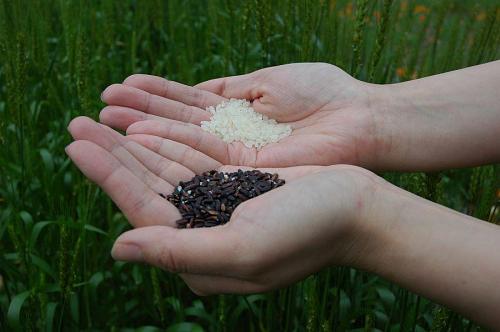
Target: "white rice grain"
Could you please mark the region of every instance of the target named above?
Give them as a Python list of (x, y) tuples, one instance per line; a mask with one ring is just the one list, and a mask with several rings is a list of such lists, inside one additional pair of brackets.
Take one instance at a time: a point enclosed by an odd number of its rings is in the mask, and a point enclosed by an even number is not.
[(229, 101), (225, 101), (215, 106), (208, 107), (207, 109), (212, 115), (209, 121), (201, 121), (201, 128), (216, 135), (228, 143), (239, 141), (249, 148), (253, 147), (260, 149), (270, 143), (277, 142), (290, 135), (292, 130), (290, 125), (277, 123), (274, 119), (270, 119), (266, 116), (256, 112), (251, 106), (249, 101), (242, 99), (230, 99)]

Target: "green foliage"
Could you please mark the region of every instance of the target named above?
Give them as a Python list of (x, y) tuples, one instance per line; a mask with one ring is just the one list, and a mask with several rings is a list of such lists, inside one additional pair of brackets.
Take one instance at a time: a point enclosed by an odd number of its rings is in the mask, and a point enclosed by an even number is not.
[[(102, 105), (98, 98), (103, 88), (133, 73), (152, 73), (191, 84), (214, 77), (244, 73), (266, 66), (298, 61), (322, 61), (334, 63), (360, 79), (378, 83), (397, 82), (489, 61), (499, 57), (500, 33), (499, 10), (494, 1), (461, 2), (420, 0), (336, 1), (255, 1), (204, 0), (166, 1), (0, 0), (0, 330), (218, 331), (319, 331), (340, 330), (417, 331), (430, 330), (475, 331), (475, 325), (456, 314), (372, 275), (346, 268), (327, 269), (293, 286), (265, 294), (242, 296), (229, 295), (198, 298), (176, 276), (143, 266), (114, 262), (108, 254), (114, 239), (129, 226), (123, 216), (103, 193), (92, 185), (73, 167), (63, 152), (70, 140), (65, 127), (76, 114), (96, 117)], [(499, 167), (486, 166), (469, 170), (453, 170), (435, 174), (385, 174), (386, 178), (416, 194), (487, 220), (498, 187)]]

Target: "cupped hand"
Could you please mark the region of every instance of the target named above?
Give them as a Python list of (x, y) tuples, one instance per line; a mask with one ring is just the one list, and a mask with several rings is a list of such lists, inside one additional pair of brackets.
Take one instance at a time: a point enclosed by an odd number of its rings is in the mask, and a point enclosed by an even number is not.
[[(370, 99), (373, 86), (356, 80), (335, 66), (322, 63), (304, 63), (265, 68), (246, 75), (215, 79), (191, 87), (150, 75), (132, 75), (121, 84), (112, 85), (103, 92), (102, 99), (109, 105), (103, 109), (100, 115), (101, 122), (113, 127), (126, 130), (128, 134), (149, 134), (169, 139), (190, 146), (223, 164), (257, 167), (284, 167), (302, 165), (329, 165), (343, 163), (364, 166), (372, 169), (377, 168), (377, 154), (380, 149), (385, 149), (390, 142), (379, 130), (379, 122), (383, 120), (373, 109)], [(245, 147), (241, 142), (227, 144), (216, 136), (202, 130), (199, 126), (200, 122), (211, 117), (205, 108), (219, 103), (228, 98), (241, 98), (251, 100), (255, 110), (279, 121), (289, 123), (294, 128), (291, 135), (276, 143), (269, 144), (260, 150)]]
[(80, 117), (72, 121), (68, 129), (76, 141), (66, 148), (67, 153), (84, 174), (103, 188), (123, 212), (136, 229), (126, 232), (117, 239), (112, 253), (115, 259), (148, 263), (179, 274), (197, 294), (258, 292), (290, 284), (328, 265), (337, 264), (352, 265), (364, 241), (357, 230), (363, 213), (369, 209), (369, 196), (377, 181), (373, 174), (357, 167), (342, 165), (327, 167), (309, 166), (262, 170), (277, 173), (288, 182), (284, 186), (243, 203), (235, 210), (229, 223), (217, 227), (198, 229), (177, 229), (173, 227), (180, 215), (176, 208), (157, 193), (169, 194), (180, 180), (189, 180), (196, 173), (212, 169), (234, 172), (238, 167), (223, 165), (188, 146), (154, 136), (142, 135), (122, 136), (116, 132), (87, 118)]
[(367, 237), (361, 235), (358, 226), (366, 207), (361, 207), (368, 202), (367, 193), (373, 184), (370, 175), (352, 166), (340, 165), (299, 171), (308, 174), (296, 179), (296, 169), (272, 169), (288, 180), (284, 186), (238, 205), (228, 224), (211, 228), (179, 229), (162, 226), (150, 226), (126, 232), (117, 239), (112, 252), (115, 259), (138, 262), (144, 262), (181, 275), (190, 288), (199, 295), (226, 293), (252, 293), (265, 291), (289, 285), (327, 266), (336, 265), (354, 266), (366, 248)]

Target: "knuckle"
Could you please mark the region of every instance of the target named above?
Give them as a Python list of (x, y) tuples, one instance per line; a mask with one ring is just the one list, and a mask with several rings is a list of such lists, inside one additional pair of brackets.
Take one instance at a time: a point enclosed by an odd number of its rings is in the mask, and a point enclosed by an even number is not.
[(143, 199), (139, 199), (135, 201), (134, 201), (133, 205), (132, 203), (133, 211), (140, 211), (144, 208), (145, 204), (145, 201)]
[(208, 100), (207, 95), (206, 93), (199, 92), (199, 98), (198, 96), (197, 106), (201, 108), (205, 109), (205, 108), (208, 104)]
[(157, 173), (160, 178), (165, 179), (171, 178), (172, 177), (168, 175), (172, 172), (175, 165), (173, 162), (167, 161), (166, 159), (162, 161), (158, 164), (162, 164), (158, 167)]
[(231, 165), (245, 165), (241, 162), (242, 156), (242, 149), (241, 149), (234, 145), (234, 143), (229, 143), (231, 144), (226, 144), (226, 154), (228, 157), (228, 164)]
[(158, 182), (158, 178), (153, 174), (152, 174), (150, 170), (145, 167), (139, 172), (140, 174), (140, 179), (148, 186), (152, 188), (155, 188)]
[(159, 133), (161, 137), (166, 138), (170, 138), (174, 133), (174, 127), (172, 122), (167, 122), (159, 125)]
[(186, 164), (190, 159), (191, 161), (194, 157), (194, 150), (190, 148), (187, 147), (182, 150), (179, 160), (182, 165)]
[(228, 89), (228, 84), (227, 80), (229, 79), (223, 79), (220, 86), (220, 95), (225, 95)]
[(154, 138), (152, 142), (152, 150), (157, 153), (161, 155), (161, 152), (163, 148), (164, 144), (164, 140), (159, 138)]
[(193, 102), (197, 102), (203, 95), (199, 89), (198, 89), (192, 88), (194, 89), (190, 89), (190, 97)]
[(193, 114), (192, 107), (188, 105), (183, 105), (182, 107), (181, 105), (181, 110), (180, 114), (182, 115), (181, 118), (182, 121), (187, 123), (191, 123), (192, 118)]
[(162, 158), (158, 158), (158, 159), (152, 166), (151, 170), (154, 174), (161, 175), (163, 171), (169, 167), (169, 162)]
[(145, 199), (141, 198), (135, 198), (133, 193), (129, 191), (126, 196), (131, 202), (130, 206), (128, 209), (128, 213), (127, 213), (130, 218), (131, 219), (136, 220), (140, 220), (139, 221), (143, 219), (143, 211), (147, 203), (146, 203)]
[(199, 134), (201, 135), (196, 135), (196, 137), (193, 143), (193, 145), (192, 147), (196, 150), (200, 151), (203, 143), (203, 139), (204, 135), (203, 135)]
[(162, 89), (161, 96), (165, 98), (169, 98), (168, 97), (170, 90), (170, 84), (171, 84), (169, 80), (165, 79), (164, 78)]
[(152, 96), (150, 93), (146, 93), (144, 97), (145, 98), (144, 103), (144, 112), (149, 113), (150, 111), (151, 102)]
[(206, 106), (206, 93), (198, 89), (192, 89), (191, 97), (192, 99), (192, 105), (194, 105), (198, 107), (204, 107), (205, 104)]

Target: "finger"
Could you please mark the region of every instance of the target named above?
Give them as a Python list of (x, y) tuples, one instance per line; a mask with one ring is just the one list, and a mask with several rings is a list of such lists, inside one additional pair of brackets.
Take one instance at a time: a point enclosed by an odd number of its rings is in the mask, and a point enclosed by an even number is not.
[(135, 74), (128, 77), (123, 83), (123, 84), (143, 90), (151, 94), (178, 101), (187, 105), (195, 106), (203, 109), (220, 103), (226, 99), (219, 95), (176, 82), (172, 81), (156, 76), (141, 74)]
[(90, 118), (82, 117), (78, 117), (71, 121), (68, 127), (71, 134), (75, 140), (88, 140), (100, 146), (115, 156), (119, 161), (142, 181), (156, 192), (166, 195), (172, 193), (173, 187), (171, 184), (152, 173), (131, 154), (124, 146), (123, 137), (119, 134), (111, 129), (97, 123)]
[(202, 275), (190, 274), (180, 274), (180, 276), (192, 291), (199, 296), (204, 296), (216, 294), (239, 294), (258, 293), (264, 291), (264, 288), (260, 285), (249, 281), (226, 277)]
[(228, 146), (225, 142), (216, 136), (205, 131), (200, 127), (166, 119), (162, 122), (148, 120), (137, 122), (128, 127), (127, 131), (127, 135), (138, 134), (147, 134), (161, 137), (175, 141), (189, 146), (196, 150), (213, 158), (223, 164), (229, 164)]
[[(326, 139), (321, 133), (303, 134), (298, 134), (294, 131), (292, 135), (283, 139), (277, 143), (272, 143), (262, 148), (258, 153), (256, 162), (259, 167), (282, 167), (298, 165), (317, 165), (326, 166), (335, 164), (348, 163), (352, 162), (352, 156), (348, 153), (350, 150), (349, 142), (340, 136)], [(326, 150), (330, 153), (325, 153)]]
[(266, 68), (246, 75), (228, 77), (216, 79), (204, 82), (197, 85), (195, 87), (215, 93), (228, 98), (246, 99), (251, 101), (252, 108), (257, 112), (265, 115), (272, 119), (282, 122), (286, 122), (290, 121), (290, 113), (281, 111), (276, 108), (269, 95), (265, 93), (266, 87), (264, 80), (265, 78)]
[(132, 123), (149, 119), (149, 114), (126, 107), (118, 106), (107, 106), (102, 109), (99, 115), (99, 120), (101, 123), (114, 128), (122, 130), (126, 130)]
[(232, 98), (252, 100), (260, 98), (263, 94), (260, 86), (259, 75), (259, 71), (243, 75), (219, 78), (203, 82), (196, 85), (193, 87), (203, 90), (228, 98)]
[(99, 121), (107, 126), (122, 130), (126, 130), (131, 124), (139, 121), (150, 120), (162, 121), (164, 118), (154, 115), (145, 113), (131, 108), (119, 106), (105, 106), (101, 111), (99, 115)]
[(181, 164), (164, 157), (154, 152), (134, 141), (130, 140), (126, 145), (127, 150), (141, 163), (154, 174), (170, 183), (173, 186), (177, 186), (180, 181), (188, 181), (194, 177), (195, 173)]
[(134, 87), (122, 84), (113, 84), (104, 90), (101, 97), (104, 102), (111, 105), (127, 107), (158, 116), (175, 120), (197, 124), (210, 118), (210, 113), (200, 108), (193, 106), (184, 104), (184, 103), (152, 94)]
[(154, 226), (127, 231), (116, 240), (112, 250), (112, 257), (117, 260), (147, 263), (175, 273), (186, 273), (219, 275), (231, 277), (235, 274), (236, 268), (241, 257), (239, 250), (241, 241), (235, 232), (230, 231), (228, 227), (222, 226), (207, 228), (198, 228), (185, 230), (159, 226)]
[(175, 226), (175, 221), (181, 218), (180, 214), (174, 206), (154, 192), (132, 173), (117, 159), (107, 151), (101, 147), (90, 141), (81, 140), (72, 143), (66, 147), (66, 152), (79, 169), (92, 181), (102, 188), (111, 198), (125, 215), (131, 224), (135, 227), (139, 227), (153, 225), (158, 225)]
[(162, 138), (157, 136), (140, 134), (135, 134), (133, 135), (128, 135), (127, 139), (135, 141), (154, 152), (168, 159), (176, 162), (186, 167), (196, 174), (200, 174), (206, 171), (219, 168), (222, 164), (214, 159), (186, 145), (167, 139)]
[(278, 174), (279, 178), (283, 179), (287, 181), (291, 181), (300, 178), (309, 174), (315, 173), (326, 169), (324, 166), (301, 166), (278, 168), (256, 168), (240, 166), (226, 166), (219, 167), (218, 171), (228, 173), (239, 171), (240, 169), (244, 171), (258, 169), (259, 171), (274, 174)]
[(178, 185), (179, 181), (189, 181), (195, 174), (191, 170), (181, 164), (163, 157), (160, 155), (148, 149), (140, 144), (121, 135), (108, 127), (100, 125), (105, 129), (118, 140), (126, 141), (121, 145), (133, 156), (153, 174), (166, 181), (172, 186), (171, 190)]

